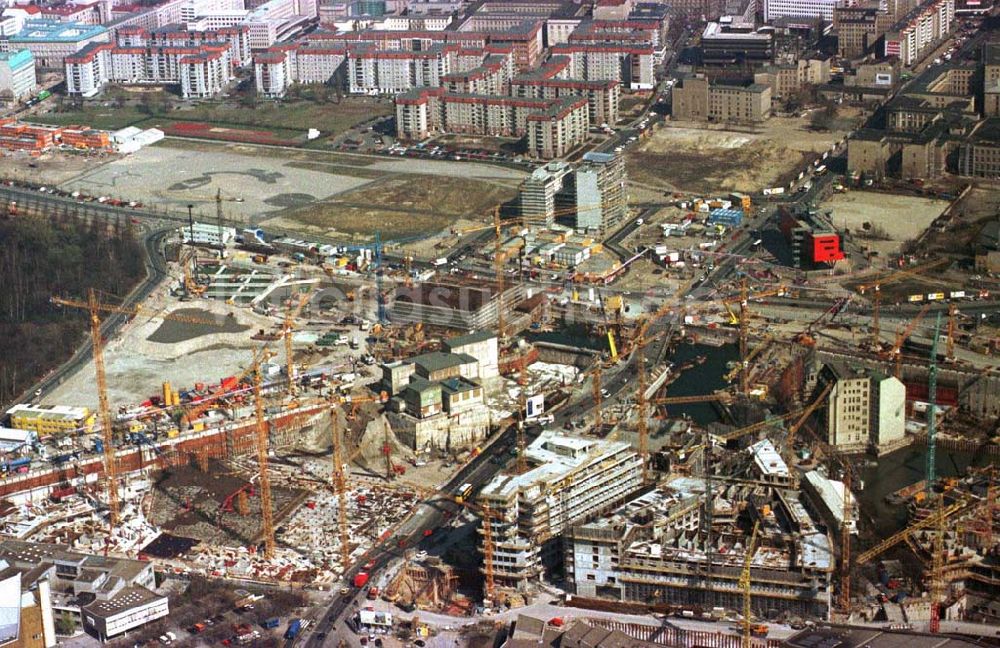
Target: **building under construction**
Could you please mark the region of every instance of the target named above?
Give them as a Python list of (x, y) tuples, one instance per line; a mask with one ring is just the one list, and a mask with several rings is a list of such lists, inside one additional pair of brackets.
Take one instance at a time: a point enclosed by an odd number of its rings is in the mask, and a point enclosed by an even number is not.
[(762, 616), (772, 611), (826, 618), (831, 607), (831, 576), (835, 567), (831, 539), (816, 523), (796, 490), (766, 483), (763, 479), (707, 483), (703, 478), (679, 477), (652, 491), (643, 493), (609, 515), (569, 528), (565, 536), (565, 568), (572, 591), (579, 596), (613, 598), (621, 601), (741, 609), (744, 592), (739, 583), (753, 526), (759, 524), (759, 541), (753, 550), (750, 565), (752, 611)]
[[(397, 323), (419, 323), (469, 331), (486, 330), (496, 326), (501, 301), (496, 283), (479, 281), (472, 283), (421, 283), (410, 286), (397, 287), (394, 294), (392, 309), (392, 320)], [(502, 295), (503, 319), (511, 326), (517, 326), (517, 317), (513, 311), (524, 299), (524, 287), (519, 283), (504, 287)]]
[(599, 514), (624, 501), (641, 486), (642, 464), (640, 457), (627, 442), (604, 441), (565, 436), (553, 431), (544, 431), (525, 451), (529, 470), (521, 474), (500, 474), (485, 486), (479, 495), (481, 504), (488, 505), (492, 532), (494, 577), (501, 586), (523, 589), (540, 576), (546, 565), (559, 562), (558, 540), (561, 534), (571, 525)]

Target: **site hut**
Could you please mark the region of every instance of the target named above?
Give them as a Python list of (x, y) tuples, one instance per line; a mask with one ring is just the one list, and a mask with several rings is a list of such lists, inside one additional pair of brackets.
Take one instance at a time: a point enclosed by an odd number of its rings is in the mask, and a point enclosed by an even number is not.
[(84, 431), (88, 433), (92, 431), (95, 421), (95, 414), (85, 407), (75, 407), (59, 405), (49, 407), (38, 405), (18, 404), (7, 411), (11, 426), (18, 429), (34, 431), (40, 439), (54, 434), (64, 432)]

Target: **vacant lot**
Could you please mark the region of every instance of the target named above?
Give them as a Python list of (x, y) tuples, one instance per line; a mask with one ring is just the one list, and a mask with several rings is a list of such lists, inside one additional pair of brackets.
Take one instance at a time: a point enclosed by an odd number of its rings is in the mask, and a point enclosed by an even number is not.
[[(870, 247), (884, 257), (897, 251), (904, 241), (917, 238), (930, 224), (939, 215), (949, 206), (949, 201), (921, 197), (860, 191), (853, 191), (834, 195), (820, 205), (821, 210), (831, 210), (834, 225), (838, 228), (850, 229), (859, 243)], [(869, 232), (875, 231), (878, 235), (870, 239), (864, 236), (865, 229)]]
[(496, 205), (511, 199), (516, 195), (516, 184), (510, 181), (487, 180), (441, 176), (395, 175), (389, 176), (360, 188), (342, 193), (314, 205), (292, 210), (280, 215), (283, 226), (291, 221), (306, 226), (307, 230), (331, 236), (338, 234), (356, 235), (371, 235), (378, 229), (386, 239), (432, 234), (450, 228), (460, 219), (483, 220)]
[[(665, 191), (676, 190), (703, 193), (723, 190), (751, 192), (786, 183), (810, 160), (844, 136), (847, 131), (817, 132), (808, 129), (809, 119), (805, 117), (788, 118), (776, 116), (757, 128), (738, 129), (721, 126), (681, 125), (676, 122), (656, 128), (653, 135), (628, 152), (627, 163), (630, 178), (640, 186)], [(846, 127), (847, 119), (839, 122)]]

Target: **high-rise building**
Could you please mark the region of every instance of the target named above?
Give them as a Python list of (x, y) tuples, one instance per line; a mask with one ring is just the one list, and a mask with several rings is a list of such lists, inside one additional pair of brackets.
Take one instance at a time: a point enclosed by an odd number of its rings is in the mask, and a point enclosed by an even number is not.
[(479, 501), (488, 505), (492, 513), (486, 522), (491, 525), (493, 545), (493, 570), (496, 581), (504, 587), (522, 588), (542, 574), (546, 564), (558, 564), (562, 558), (558, 551), (558, 536), (575, 524), (602, 513), (623, 502), (641, 486), (641, 459), (628, 442), (569, 437), (547, 429), (527, 447), (526, 456), (530, 469), (522, 474), (499, 474), (479, 493)]
[(563, 190), (565, 177), (573, 170), (570, 165), (561, 161), (555, 161), (535, 169), (531, 175), (523, 181), (519, 189), (520, 213), (525, 224), (537, 227), (548, 227), (552, 226), (561, 207), (569, 202)]
[(871, 448), (880, 454), (897, 448), (904, 439), (905, 427), (905, 386), (896, 378), (862, 368), (833, 363), (828, 363), (820, 370), (818, 390), (833, 382), (823, 412), (829, 445), (841, 451), (857, 451)]
[(626, 171), (623, 157), (616, 154), (590, 152), (584, 155), (582, 164), (578, 167), (574, 175), (576, 218), (576, 228), (606, 232), (623, 222), (627, 215)]

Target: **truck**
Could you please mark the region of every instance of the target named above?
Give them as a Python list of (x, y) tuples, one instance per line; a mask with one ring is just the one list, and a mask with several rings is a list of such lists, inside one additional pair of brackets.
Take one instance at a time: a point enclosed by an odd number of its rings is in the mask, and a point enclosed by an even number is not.
[(367, 600), (375, 600), (379, 597), (380, 590), (378, 587), (373, 585), (368, 590), (366, 596)]
[(277, 628), (280, 624), (280, 619), (277, 617), (272, 617), (266, 619), (261, 622), (261, 626), (267, 629), (272, 629)]
[(362, 571), (355, 575), (353, 581), (353, 585), (357, 588), (361, 588), (365, 586), (368, 582), (369, 576), (368, 572)]
[(440, 257), (435, 259), (431, 262), (434, 267), (440, 267), (448, 264), (448, 257)]
[(297, 637), (303, 628), (303, 621), (297, 618), (290, 621), (284, 635), (285, 639), (292, 640)]

